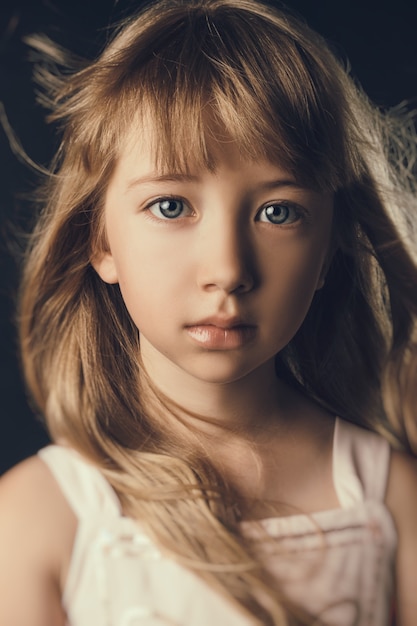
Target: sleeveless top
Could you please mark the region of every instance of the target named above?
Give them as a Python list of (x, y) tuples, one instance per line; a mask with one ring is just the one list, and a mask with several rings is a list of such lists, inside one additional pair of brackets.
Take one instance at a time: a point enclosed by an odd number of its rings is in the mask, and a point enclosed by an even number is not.
[[(328, 626), (388, 626), (394, 584), (393, 575), (397, 539), (393, 520), (384, 503), (389, 466), (390, 450), (385, 439), (337, 418), (335, 425), (333, 448), (333, 480), (341, 508), (310, 514), (241, 522), (241, 532), (252, 540), (263, 564), (275, 577), (289, 598), (318, 618), (317, 624)], [(239, 626), (249, 626), (253, 622), (220, 593), (212, 589), (194, 573), (162, 554), (134, 520), (123, 516), (117, 496), (100, 471), (70, 448), (53, 445), (39, 451), (40, 456), (48, 466), (78, 519), (78, 525), (71, 561), (63, 595), (63, 603), (69, 626)]]

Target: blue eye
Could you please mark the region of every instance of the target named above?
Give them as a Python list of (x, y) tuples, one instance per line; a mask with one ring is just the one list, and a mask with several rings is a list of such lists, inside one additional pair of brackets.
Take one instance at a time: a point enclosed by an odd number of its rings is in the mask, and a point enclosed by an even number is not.
[(158, 201), (149, 206), (148, 208), (152, 214), (161, 219), (174, 219), (180, 217), (183, 213), (185, 208), (185, 204), (182, 200), (173, 198), (166, 198)]
[(268, 222), (275, 225), (291, 224), (298, 221), (301, 217), (301, 211), (298, 207), (286, 202), (277, 202), (264, 206), (259, 213), (259, 221), (264, 222)]

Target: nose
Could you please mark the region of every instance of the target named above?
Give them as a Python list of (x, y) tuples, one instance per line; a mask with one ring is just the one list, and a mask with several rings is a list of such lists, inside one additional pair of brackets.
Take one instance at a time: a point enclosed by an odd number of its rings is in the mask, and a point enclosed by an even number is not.
[(205, 229), (201, 237), (198, 254), (200, 258), (198, 280), (200, 288), (206, 291), (212, 291), (219, 290), (229, 294), (234, 293), (244, 293), (252, 290), (256, 282), (254, 253), (250, 241), (250, 235), (245, 230), (243, 226), (230, 219), (215, 220)]

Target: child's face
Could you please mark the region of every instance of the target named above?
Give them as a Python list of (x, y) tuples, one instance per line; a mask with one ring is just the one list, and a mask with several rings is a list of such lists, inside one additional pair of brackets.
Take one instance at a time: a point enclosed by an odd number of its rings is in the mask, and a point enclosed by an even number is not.
[(119, 284), (127, 307), (140, 332), (142, 360), (150, 373), (157, 372), (160, 379), (182, 381), (178, 377), (222, 384), (244, 378), (268, 363), (273, 363), (275, 355), (291, 340), (303, 321), (315, 292), (323, 283), (331, 233), (333, 203), (331, 196), (300, 187), (293, 177), (272, 163), (243, 160), (233, 143), (216, 144), (214, 149), (218, 164), (214, 173), (207, 170), (193, 170), (185, 177), (173, 172), (164, 176), (156, 169), (146, 141), (132, 140), (122, 154), (109, 186), (105, 203), (105, 220), (110, 251), (99, 255), (92, 262), (104, 281)]

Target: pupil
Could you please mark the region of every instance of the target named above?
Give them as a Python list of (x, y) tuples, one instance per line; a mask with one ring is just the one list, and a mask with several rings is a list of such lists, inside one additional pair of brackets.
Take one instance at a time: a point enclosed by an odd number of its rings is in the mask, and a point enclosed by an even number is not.
[(163, 214), (170, 217), (176, 216), (180, 215), (182, 209), (181, 202), (173, 200), (165, 200), (160, 203), (160, 209)]
[(276, 223), (281, 223), (285, 221), (288, 217), (289, 211), (288, 207), (280, 205), (272, 205), (265, 210), (269, 218)]
[(163, 201), (161, 204), (161, 208), (165, 211), (170, 212), (174, 212), (176, 208), (176, 203), (172, 201)]

